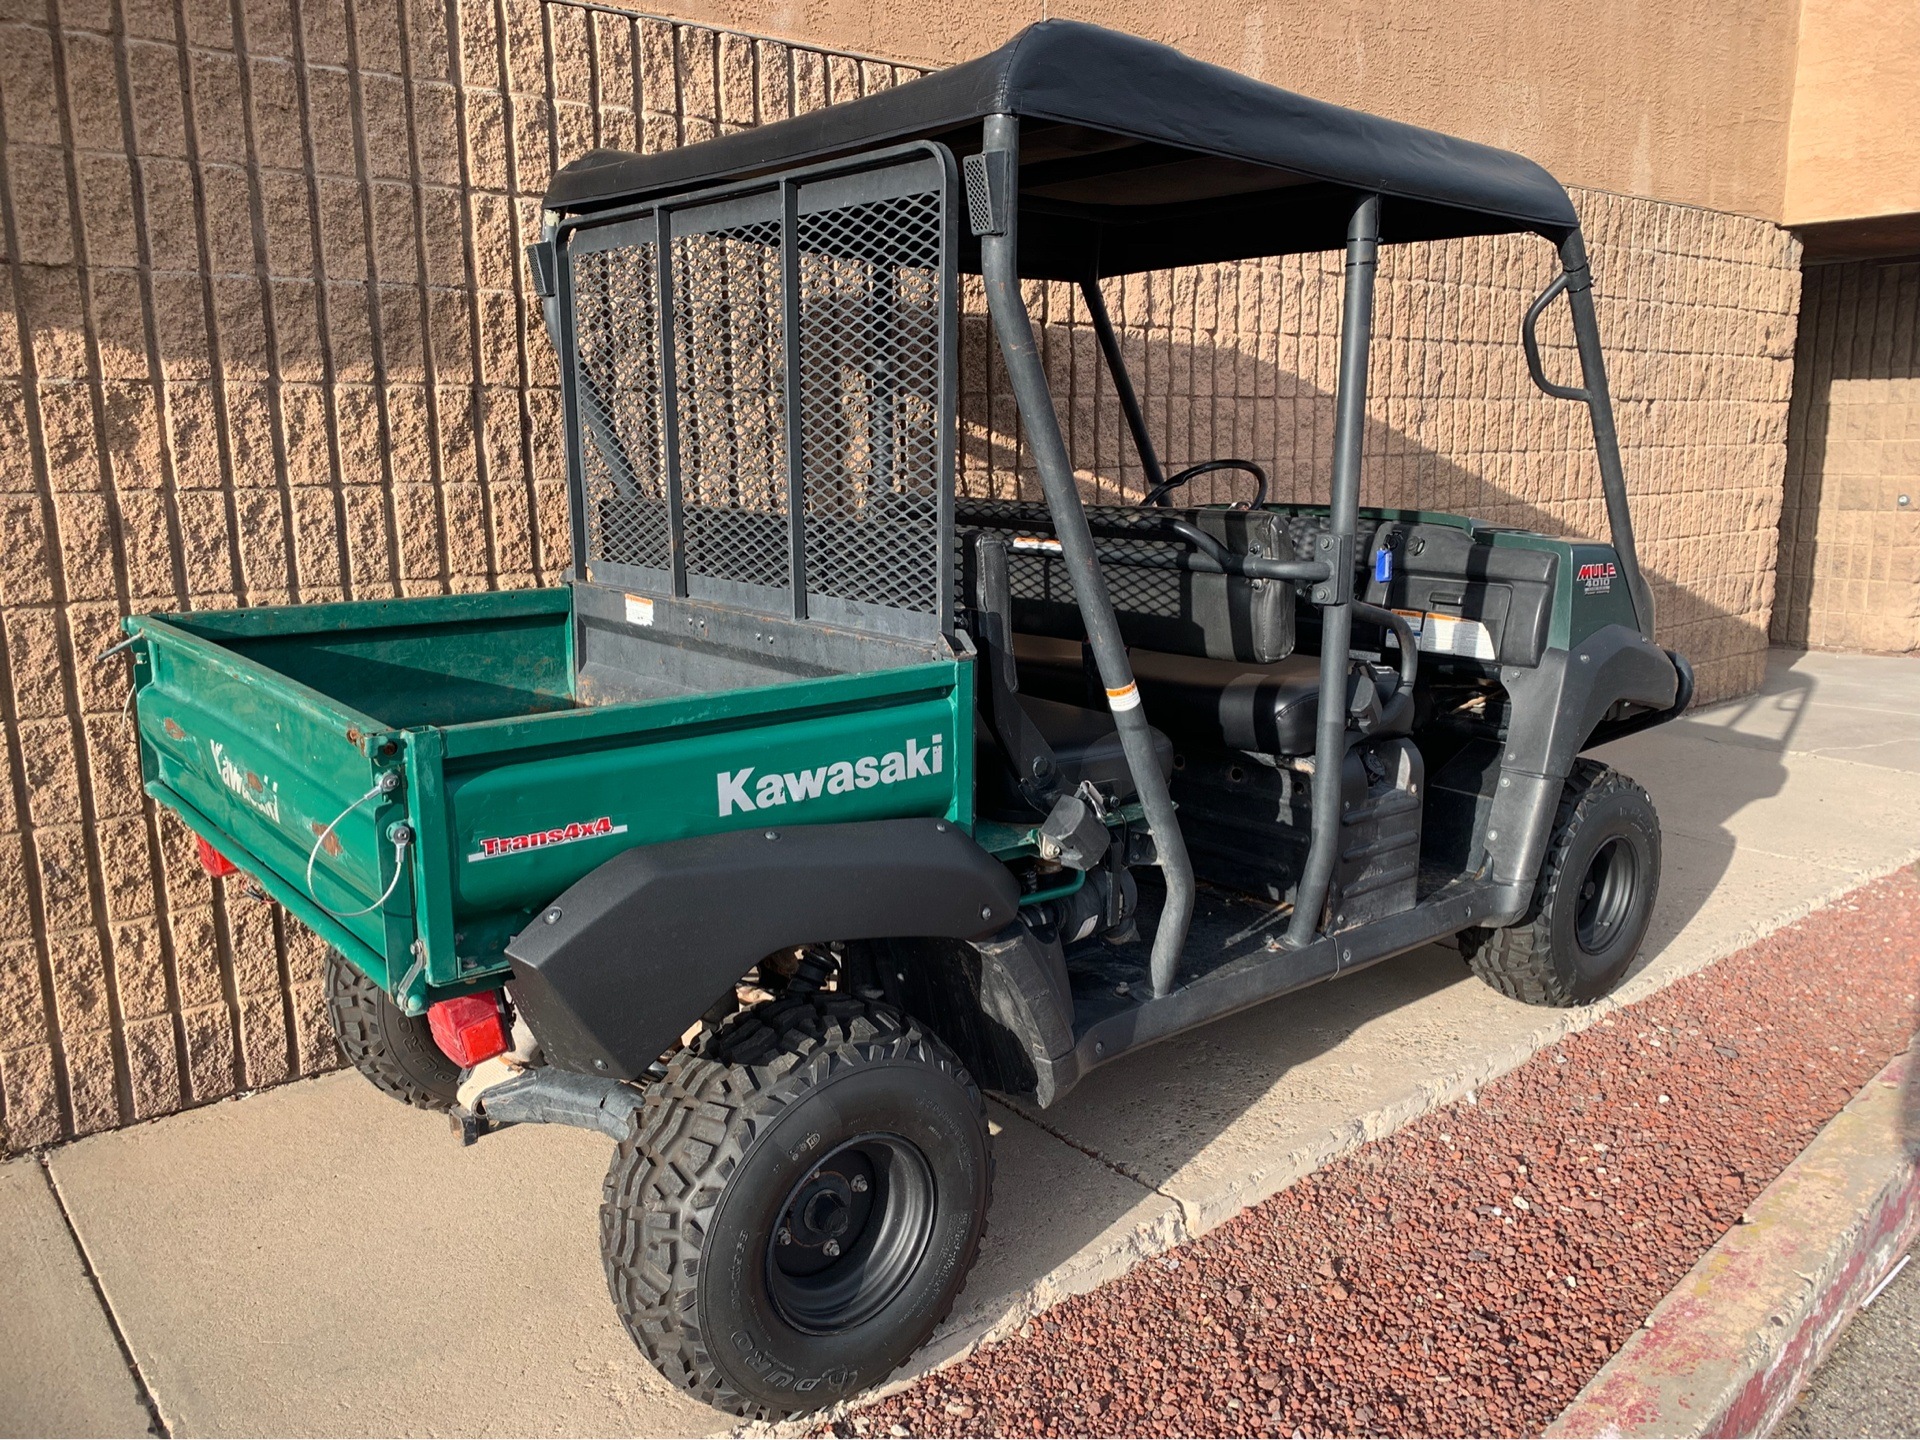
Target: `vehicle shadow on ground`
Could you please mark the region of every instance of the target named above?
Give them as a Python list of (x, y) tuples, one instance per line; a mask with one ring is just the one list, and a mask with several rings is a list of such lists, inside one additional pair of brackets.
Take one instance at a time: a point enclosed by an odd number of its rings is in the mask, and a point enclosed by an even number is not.
[[(1284, 996), (1114, 1061), (1045, 1111), (1026, 1101), (1006, 1101), (1009, 1111), (1086, 1157), (1077, 1167), (1002, 1138), (1001, 1174), (988, 1247), (949, 1330), (996, 1317), (1011, 1301), (1049, 1278), (1074, 1289), (1076, 1273), (1101, 1280), (1122, 1266), (1134, 1230), (1153, 1221), (1206, 1229), (1348, 1149), (1461, 1092), (1460, 1078), (1524, 1056), (1559, 1015), (1504, 998), (1479, 982), (1454, 948), (1430, 944), (1347, 977)], [(1600, 757), (1646, 784), (1664, 818), (1663, 885), (1645, 944), (1626, 981), (1659, 964), (1679, 964), (1709, 941), (1685, 933), (1739, 863), (1736, 885), (1776, 878), (1738, 857), (1732, 822), (1743, 810), (1779, 795), (1788, 778), (1784, 757), (1819, 681), (1776, 662), (1761, 693), (1608, 747)], [(1759, 714), (1775, 724), (1744, 726), (1736, 741), (1723, 733)]]
[[(1646, 786), (1663, 818), (1663, 874), (1661, 891), (1645, 943), (1625, 979), (1630, 981), (1658, 960), (1727, 879), (1738, 845), (1730, 822), (1751, 806), (1780, 795), (1788, 780), (1785, 759), (1819, 683), (1816, 677), (1794, 671), (1777, 655), (1770, 657), (1765, 682), (1757, 693), (1686, 715), (1666, 726), (1599, 749), (1593, 755)], [(1775, 724), (1756, 726), (1750, 723), (1762, 715)], [(1755, 730), (1772, 732), (1762, 740)]]
[[(1472, 976), (1456, 949), (1432, 944), (1331, 983), (1282, 997), (1110, 1063), (1049, 1109), (1012, 1101), (1009, 1108), (1129, 1185), (1083, 1178), (1063, 1205), (1057, 1176), (1003, 1169), (986, 1269), (955, 1316), (957, 1323), (1123, 1239), (1146, 1202), (1161, 1197), (1180, 1205), (1188, 1225), (1211, 1225), (1349, 1146), (1427, 1107), (1449, 1078), (1492, 1064), (1489, 1056), (1524, 1049), (1554, 1015), (1498, 996)], [(1608, 747), (1597, 756), (1645, 784), (1664, 820), (1663, 884), (1646, 941), (1628, 979), (1668, 958), (1712, 899), (1736, 866), (1735, 817), (1782, 792), (1788, 777), (1784, 758), (1817, 680), (1774, 663), (1760, 693), (1701, 724), (1689, 717)], [(1362, 503), (1452, 509), (1496, 523), (1553, 534), (1605, 534), (1596, 473), (1590, 486), (1593, 502), (1544, 509), (1378, 420), (1368, 421)], [(1125, 339), (1158, 375), (1232, 372), (1240, 396), (1286, 396), (1296, 418), (1293, 432), (1269, 437), (1253, 458), (1274, 468), (1273, 499), (1323, 499), (1332, 396), (1269, 363), (1223, 348), (1186, 347), (1163, 336)], [(974, 493), (1033, 495), (1037, 486), (1017, 437), (988, 419), (1000, 415), (988, 385), (963, 402), (967, 478)], [(1746, 618), (1719, 611), (1650, 570), (1666, 643), (1683, 649), (1690, 638), (1725, 646), (1734, 626), (1760, 657), (1767, 643)], [(1063, 403), (1085, 499), (1106, 505), (1137, 500), (1138, 478), (1123, 434), (1089, 447), (1077, 412)], [(1080, 385), (1081, 333), (1047, 324), (1050, 372), (1068, 365)], [(1208, 458), (1197, 424), (1177, 427), (1194, 448), (1163, 453), (1167, 470)], [(1231, 478), (1192, 497), (1200, 503), (1243, 498)], [(978, 357), (991, 348), (969, 332), (965, 347)], [(1775, 723), (1754, 728), (1740, 722), (1762, 711)], [(1718, 683), (1751, 683), (1730, 676), (1722, 651)], [(1097, 465), (1080, 460), (1085, 448), (1104, 449)], [(1250, 454), (1244, 439), (1219, 453)], [(1738, 723), (1738, 744), (1724, 737)]]

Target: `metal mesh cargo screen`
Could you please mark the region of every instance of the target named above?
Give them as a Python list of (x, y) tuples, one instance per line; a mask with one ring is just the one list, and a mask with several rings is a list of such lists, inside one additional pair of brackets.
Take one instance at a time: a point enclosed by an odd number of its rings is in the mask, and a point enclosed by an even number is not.
[(583, 223), (566, 242), (561, 294), (577, 566), (586, 580), (643, 594), (670, 595), (902, 636), (934, 638), (950, 629), (955, 382), (951, 156), (933, 145), (850, 164), (820, 167), (637, 207)]

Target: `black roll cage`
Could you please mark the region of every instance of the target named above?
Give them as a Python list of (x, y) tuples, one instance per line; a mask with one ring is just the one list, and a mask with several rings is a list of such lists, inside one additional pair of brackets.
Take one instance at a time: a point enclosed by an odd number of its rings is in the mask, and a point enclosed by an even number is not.
[[(838, 159), (756, 171), (694, 194), (683, 184), (650, 196), (644, 189), (549, 213), (540, 243), (529, 248), (537, 293), (547, 304), (565, 377), (573, 374), (572, 326), (552, 322), (569, 311), (571, 275), (556, 253), (556, 238), (577, 225), (642, 217), (664, 253), (680, 209), (753, 194), (777, 195), (784, 241), (784, 368), (790, 389), (799, 365), (792, 234), (798, 185), (823, 176), (858, 177), (917, 156), (944, 172), (949, 194), (962, 187), (993, 328), (1042, 484), (1051, 527), (1072, 586), (1165, 882), (1166, 900), (1151, 944), (1151, 984), (1156, 1000), (1172, 993), (1195, 903), (1195, 879), (1102, 569), (1096, 537), (1115, 532), (1090, 520), (1082, 503), (1021, 285), (1019, 227), (1023, 212), (1052, 224), (1064, 210), (1043, 200), (1024, 204), (1020, 189), (1021, 116), (1000, 110), (979, 118), (979, 150), (957, 167), (947, 141), (924, 137), (903, 144), (842, 148)], [(1169, 516), (1168, 527), (1192, 548), (1157, 562), (1174, 568), (1302, 583), (1322, 615), (1321, 695), (1345, 695), (1353, 620), (1394, 626), (1395, 618), (1354, 596), (1360, 474), (1377, 262), (1387, 193), (1350, 182), (1314, 186), (1313, 210), (1346, 204), (1344, 281), (1328, 525), (1310, 556), (1287, 560), (1232, 555), (1200, 531)], [(1490, 210), (1477, 230), (1471, 213), (1449, 234), (1535, 232), (1556, 245), (1562, 269), (1527, 309), (1520, 335), (1531, 377), (1546, 395), (1587, 405), (1612, 540), (1642, 641), (1653, 640), (1654, 604), (1639, 564), (1583, 236), (1577, 224), (1522, 223)], [(1311, 842), (1285, 939), (1298, 968), (1331, 964), (1337, 970), (1425, 934), (1411, 917), (1379, 922), (1380, 936), (1333, 945), (1334, 959), (1301, 953), (1330, 940), (1318, 926), (1338, 857), (1341, 771), (1346, 750), (1345, 707), (1322, 704), (1315, 738)], [(1098, 246), (1083, 257), (1077, 282), (1152, 494), (1167, 480), (1124, 360), (1100, 284)], [(801, 510), (796, 406), (787, 407), (787, 619), (803, 626), (809, 619)], [(954, 519), (956, 339), (950, 327), (942, 338), (939, 530), (950, 541)], [(1537, 338), (1538, 319), (1563, 292), (1568, 299), (1581, 372), (1579, 387), (1558, 383), (1546, 376)], [(564, 384), (576, 576), (586, 575), (576, 386)], [(951, 315), (959, 271), (971, 257), (951, 215), (941, 237), (941, 312)], [(668, 494), (672, 594), (688, 594), (677, 478)], [(1447, 897), (1433, 924), (1497, 923), (1484, 898), (1464, 893)], [(666, 467), (676, 473), (673, 368), (668, 364), (664, 389)], [(951, 544), (940, 560), (938, 625), (952, 624)], [(661, 266), (658, 305), (669, 343), (672, 335), (672, 276)], [(1306, 249), (1279, 236), (1269, 249), (1242, 243), (1241, 258)], [(1402, 685), (1410, 684), (1417, 659), (1402, 633)], [(619, 163), (688, 165), (684, 151)], [(1049, 280), (1064, 251), (1053, 245), (1038, 262)]]
[[(1020, 117), (998, 113), (984, 119), (982, 152), (965, 160), (970, 203), (991, 319), (1039, 472), (1053, 525), (1164, 875), (1168, 895), (1150, 948), (1153, 997), (1172, 991), (1194, 904), (1194, 876), (1166, 782), (1153, 757), (1151, 737), (1053, 402), (1020, 284), (1017, 236)], [(1276, 577), (1307, 581), (1322, 614), (1321, 695), (1344, 695), (1354, 614), (1373, 609), (1353, 596), (1361, 457), (1381, 210), (1380, 194), (1359, 192), (1352, 206), (1347, 229), (1329, 523), (1316, 558), (1273, 569)], [(1589, 411), (1613, 545), (1643, 639), (1653, 639), (1653, 601), (1638, 560), (1584, 242), (1577, 225), (1557, 243), (1562, 269), (1527, 310), (1520, 332), (1531, 376), (1548, 396), (1583, 402)], [(1323, 703), (1318, 712), (1310, 848), (1285, 942), (1296, 951), (1320, 940), (1319, 922), (1336, 862), (1340, 822), (1340, 776), (1346, 745), (1344, 709)], [(1078, 282), (1150, 490), (1166, 480), (1095, 273)], [(1569, 300), (1582, 378), (1579, 388), (1555, 383), (1544, 372), (1537, 337), (1538, 319), (1563, 291)], [(1194, 568), (1212, 568), (1221, 562), (1200, 546)]]

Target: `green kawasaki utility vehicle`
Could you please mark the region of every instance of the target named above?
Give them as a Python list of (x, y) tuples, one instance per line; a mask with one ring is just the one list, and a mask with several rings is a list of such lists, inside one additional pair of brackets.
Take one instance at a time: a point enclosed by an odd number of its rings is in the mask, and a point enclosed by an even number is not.
[[(592, 1125), (617, 1140), (600, 1221), (612, 1298), (647, 1357), (693, 1395), (745, 1415), (809, 1409), (881, 1380), (921, 1344), (953, 1304), (980, 1242), (992, 1180), (983, 1087), (1048, 1106), (1108, 1060), (1229, 1013), (1441, 939), (1515, 999), (1574, 1006), (1613, 987), (1641, 944), (1660, 873), (1660, 829), (1645, 792), (1581, 752), (1679, 713), (1692, 690), (1686, 663), (1659, 648), (1636, 554), (1578, 218), (1559, 183), (1517, 156), (1305, 99), (1108, 30), (1047, 21), (988, 56), (876, 96), (664, 154), (589, 153), (555, 176), (530, 266), (561, 362), (572, 522), (572, 580), (556, 590), (141, 617), (130, 621), (146, 789), (201, 836), (211, 868), (238, 867), (335, 948), (331, 1009), (343, 1048), (381, 1089), (450, 1112), (467, 1139), (514, 1121)], [(1612, 543), (1570, 542), (1442, 514), (1357, 507), (1377, 247), (1510, 231), (1542, 235), (1563, 263), (1518, 327), (1537, 384), (1589, 410)], [(1269, 505), (1259, 464), (1227, 457), (1164, 472), (1102, 301), (1102, 280), (1134, 272), (1333, 248), (1346, 254), (1335, 438), (1326, 506)], [(1137, 507), (1083, 505), (1021, 291), (1026, 278), (1080, 286), (1152, 488)], [(958, 287), (977, 273), (1045, 501), (957, 498)], [(1564, 293), (1578, 341), (1579, 386), (1544, 375), (1533, 325)], [(1249, 498), (1233, 507), (1187, 504), (1190, 479), (1228, 469)]]

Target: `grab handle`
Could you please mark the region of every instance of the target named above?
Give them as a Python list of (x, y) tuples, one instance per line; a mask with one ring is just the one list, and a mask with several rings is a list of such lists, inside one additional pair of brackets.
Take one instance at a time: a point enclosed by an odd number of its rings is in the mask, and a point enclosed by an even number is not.
[(1400, 693), (1411, 693), (1418, 677), (1418, 644), (1407, 619), (1393, 610), (1355, 600), (1353, 607), (1355, 616), (1393, 631), (1399, 651), (1399, 663), (1396, 687), (1387, 698)]
[(1561, 385), (1549, 380), (1544, 371), (1536, 333), (1538, 319), (1552, 302), (1569, 286), (1569, 276), (1564, 270), (1545, 287), (1526, 312), (1522, 328), (1522, 344), (1532, 379), (1539, 389), (1553, 397), (1590, 403), (1591, 396), (1588, 389)]

